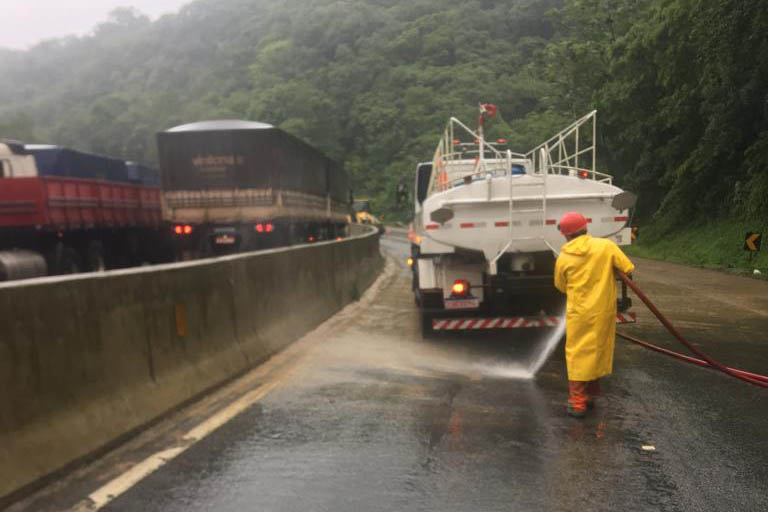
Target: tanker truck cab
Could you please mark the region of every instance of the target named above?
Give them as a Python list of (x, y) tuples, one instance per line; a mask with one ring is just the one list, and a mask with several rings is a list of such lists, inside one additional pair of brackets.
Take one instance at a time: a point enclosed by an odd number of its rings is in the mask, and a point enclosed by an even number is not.
[[(431, 161), (418, 164), (414, 186), (414, 219), (410, 235), (414, 294), (421, 311), (423, 332), (428, 335), (434, 330), (484, 329), (526, 327), (554, 327), (561, 322), (566, 297), (554, 288), (553, 277), (556, 257), (565, 240), (557, 229), (557, 221), (566, 212), (579, 211), (589, 219), (589, 231), (592, 236), (609, 238), (619, 245), (630, 244), (629, 211), (634, 205), (634, 196), (613, 185), (611, 176), (594, 170), (595, 112), (591, 112), (528, 153), (514, 153), (484, 141), (482, 120), (477, 132), (468, 128), (455, 118), (451, 118)], [(622, 297), (619, 311), (628, 309), (629, 300)], [(472, 143), (461, 142), (460, 136), (476, 141)]]

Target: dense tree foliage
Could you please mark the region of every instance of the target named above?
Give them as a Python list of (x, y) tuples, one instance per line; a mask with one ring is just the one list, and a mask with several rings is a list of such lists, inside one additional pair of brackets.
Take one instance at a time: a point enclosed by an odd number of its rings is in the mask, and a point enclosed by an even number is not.
[(738, 0), (661, 0), (638, 2), (627, 0), (571, 0), (558, 12), (559, 36), (547, 49), (546, 63), (551, 77), (566, 71), (564, 79), (557, 84), (559, 106), (580, 108), (593, 105), (602, 112), (603, 155), (613, 172), (623, 177), (625, 185), (641, 193), (641, 213), (665, 228), (730, 215), (758, 219), (768, 216), (768, 12), (762, 2), (742, 2)]
[(411, 173), (417, 161), (430, 158), (439, 133), (450, 114), (471, 121), (480, 100), (499, 104), (501, 115), (492, 121), (492, 136), (508, 137), (514, 149), (524, 151), (577, 116), (599, 108), (600, 168), (617, 176), (620, 183), (641, 194), (641, 214), (669, 227), (712, 213), (759, 217), (768, 215), (768, 15), (760, 3), (728, 0), (199, 0), (153, 23), (138, 12), (120, 8), (90, 36), (49, 41), (25, 52), (0, 51), (0, 136), (64, 144), (153, 163), (155, 156), (154, 133), (176, 124), (206, 118), (249, 118), (276, 124), (316, 145), (343, 162), (353, 177), (357, 195), (370, 195), (380, 210), (394, 214), (393, 184)]

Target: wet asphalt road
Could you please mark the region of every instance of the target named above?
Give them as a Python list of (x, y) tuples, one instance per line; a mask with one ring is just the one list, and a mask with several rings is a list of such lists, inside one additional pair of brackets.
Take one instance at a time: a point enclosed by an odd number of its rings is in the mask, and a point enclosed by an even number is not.
[[(386, 274), (368, 307), (339, 319), (332, 328), (303, 340), (297, 356), (272, 393), (110, 503), (106, 511), (425, 511), (768, 510), (768, 392), (708, 371), (679, 363), (618, 340), (615, 370), (595, 411), (584, 421), (565, 416), (566, 380), (561, 346), (534, 379), (515, 378), (524, 373), (518, 362), (530, 357), (539, 338), (514, 332), (421, 340), (407, 269), (401, 264), (409, 245), (399, 237), (382, 239), (382, 249), (391, 256)], [(637, 282), (696, 343), (729, 365), (768, 373), (768, 283), (643, 260), (638, 266)], [(625, 329), (636, 336), (672, 345), (646, 312), (636, 308), (641, 315), (638, 325)]]

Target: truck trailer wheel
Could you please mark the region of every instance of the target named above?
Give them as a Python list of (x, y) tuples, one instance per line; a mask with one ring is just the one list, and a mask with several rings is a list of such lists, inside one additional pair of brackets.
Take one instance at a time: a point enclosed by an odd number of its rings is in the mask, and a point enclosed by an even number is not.
[(77, 253), (72, 247), (59, 244), (55, 248), (52, 255), (51, 274), (56, 275), (74, 274), (80, 272), (81, 264), (80, 259)]
[(104, 246), (99, 242), (94, 242), (89, 243), (86, 253), (86, 270), (90, 272), (97, 272), (106, 270)]

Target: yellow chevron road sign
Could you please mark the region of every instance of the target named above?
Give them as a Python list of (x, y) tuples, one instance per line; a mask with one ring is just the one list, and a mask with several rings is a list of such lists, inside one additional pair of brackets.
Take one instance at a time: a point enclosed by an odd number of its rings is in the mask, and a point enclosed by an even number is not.
[(757, 252), (761, 249), (762, 236), (762, 232), (748, 232), (745, 237), (744, 249), (751, 252)]

